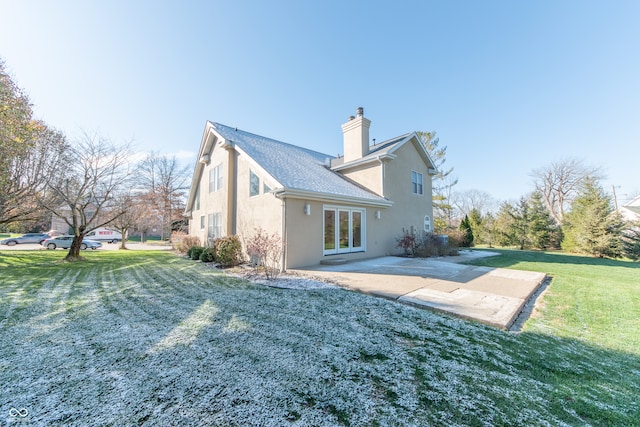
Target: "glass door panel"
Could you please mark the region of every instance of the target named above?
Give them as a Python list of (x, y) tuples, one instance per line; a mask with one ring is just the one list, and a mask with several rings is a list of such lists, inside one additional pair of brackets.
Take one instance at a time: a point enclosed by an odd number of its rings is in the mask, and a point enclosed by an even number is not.
[(349, 242), (350, 216), (350, 212), (348, 211), (339, 210), (339, 249), (344, 251), (345, 250), (349, 250), (350, 246)]
[(362, 213), (359, 211), (352, 211), (352, 249), (360, 249), (362, 246)]
[(336, 214), (335, 210), (324, 210), (324, 249), (325, 253), (337, 252), (336, 243), (336, 231), (335, 233)]

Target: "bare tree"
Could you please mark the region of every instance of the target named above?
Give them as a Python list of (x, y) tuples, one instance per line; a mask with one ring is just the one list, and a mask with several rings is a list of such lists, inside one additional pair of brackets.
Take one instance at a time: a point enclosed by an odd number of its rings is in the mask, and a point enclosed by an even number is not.
[(566, 158), (553, 162), (547, 166), (533, 170), (531, 175), (534, 179), (534, 183), (536, 191), (540, 192), (546, 205), (554, 219), (559, 224), (562, 222), (565, 212), (580, 190), (585, 181), (588, 177), (598, 180), (603, 178), (601, 167), (589, 166), (585, 165), (582, 160), (574, 158)]
[(47, 190), (50, 194), (50, 198), (40, 198), (40, 201), (46, 209), (64, 220), (74, 232), (74, 239), (65, 260), (79, 260), (82, 240), (88, 232), (108, 224), (125, 213), (126, 207), (117, 205), (115, 198), (117, 192), (128, 179), (127, 169), (129, 157), (129, 150), (127, 146), (117, 147), (104, 138), (86, 135), (70, 149), (64, 162), (59, 162), (56, 177), (48, 183)]
[(180, 167), (175, 156), (169, 157), (152, 151), (139, 166), (138, 174), (138, 182), (142, 190), (150, 196), (151, 203), (162, 217), (162, 240), (167, 239), (170, 235), (173, 221), (181, 219), (184, 202), (185, 192), (188, 187), (190, 175), (188, 167)]
[(475, 189), (465, 190), (466, 191), (456, 192), (452, 197), (452, 203), (460, 213), (460, 218), (470, 214), (474, 209), (483, 214), (496, 211), (498, 206), (497, 200), (487, 192)]

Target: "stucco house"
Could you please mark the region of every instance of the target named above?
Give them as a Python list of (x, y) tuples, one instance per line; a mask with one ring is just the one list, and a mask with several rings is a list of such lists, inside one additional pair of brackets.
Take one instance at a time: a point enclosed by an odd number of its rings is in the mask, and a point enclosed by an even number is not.
[(282, 265), (285, 269), (319, 264), (323, 261), (342, 259), (349, 260), (382, 256), (397, 252), (397, 238), (406, 230), (417, 232), (432, 231), (432, 177), (436, 172), (433, 162), (417, 134), (413, 131), (371, 146), (369, 140), (370, 120), (364, 117), (362, 107), (342, 127), (345, 155), (337, 157), (317, 152), (213, 122), (206, 122), (185, 213), (190, 220), (189, 233), (209, 243), (216, 237), (236, 234), (242, 237), (252, 237), (257, 227), (282, 236), (284, 247)]

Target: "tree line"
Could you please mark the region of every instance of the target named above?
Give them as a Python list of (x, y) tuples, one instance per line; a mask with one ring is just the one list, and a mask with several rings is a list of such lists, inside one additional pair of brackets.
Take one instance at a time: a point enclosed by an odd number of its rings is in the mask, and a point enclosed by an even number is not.
[(516, 201), (504, 201), (500, 204), (486, 192), (478, 190), (456, 192), (454, 188), (458, 180), (452, 176), (453, 167), (445, 167), (446, 157), (446, 147), (440, 146), (434, 132), (419, 132), (425, 146), (435, 163), (439, 173), (434, 176), (433, 194), (434, 222), (435, 232), (441, 234), (457, 234), (457, 240), (469, 246), (476, 244), (541, 250), (558, 249), (600, 257), (640, 259), (640, 223), (625, 222), (601, 184), (603, 174), (599, 167), (587, 166), (581, 159), (571, 158), (556, 160), (546, 166), (532, 170), (533, 190)]
[(93, 230), (106, 225), (119, 228), (125, 237), (127, 230), (147, 233), (154, 224), (159, 228), (162, 238), (168, 238), (175, 223), (181, 221), (189, 175), (188, 168), (180, 166), (176, 158), (153, 152), (147, 153), (141, 161), (133, 152), (131, 143), (117, 144), (99, 135), (86, 133), (72, 142), (61, 132), (34, 118), (30, 100), (23, 90), (17, 86), (6, 69), (4, 62), (0, 59), (0, 231), (35, 231), (51, 221), (53, 215), (63, 220), (74, 235), (74, 240), (66, 259), (78, 259), (83, 237)]

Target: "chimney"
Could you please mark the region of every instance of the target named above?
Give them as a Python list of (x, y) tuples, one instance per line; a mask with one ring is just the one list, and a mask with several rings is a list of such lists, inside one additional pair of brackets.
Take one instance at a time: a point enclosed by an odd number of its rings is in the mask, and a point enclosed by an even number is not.
[(369, 129), (371, 121), (363, 116), (363, 107), (358, 107), (356, 111), (356, 117), (350, 116), (348, 122), (342, 125), (344, 145), (344, 164), (361, 158), (365, 156), (369, 153)]

